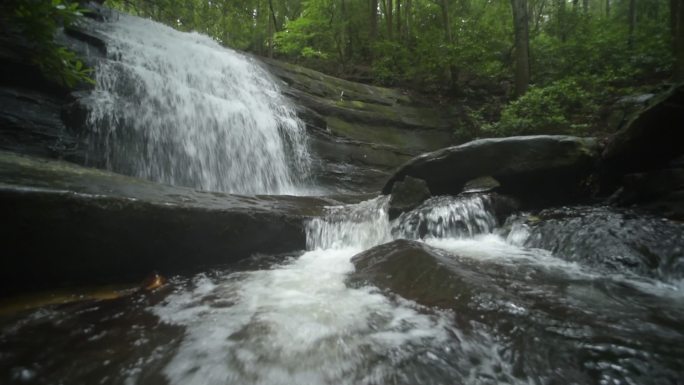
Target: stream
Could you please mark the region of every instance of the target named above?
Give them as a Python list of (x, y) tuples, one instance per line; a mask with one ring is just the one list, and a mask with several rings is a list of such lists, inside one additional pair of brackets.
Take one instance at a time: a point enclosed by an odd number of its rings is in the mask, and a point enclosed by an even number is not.
[[(645, 272), (635, 266), (618, 271), (560, 249), (558, 254), (524, 245), (540, 236), (517, 216), (499, 224), (486, 194), (461, 197), (438, 197), (390, 222), (387, 215), (387, 196), (352, 205), (331, 207), (325, 217), (312, 219), (307, 226), (307, 251), (285, 256), (258, 255), (238, 265), (172, 277), (166, 286), (151, 292), (138, 292), (109, 300), (92, 300), (49, 306), (0, 318), (0, 366), (4, 383), (67, 384), (471, 384), (524, 383), (681, 384), (684, 349), (684, 302), (682, 274), (657, 275)], [(415, 239), (440, 255), (443, 264), (456, 274), (454, 299), (449, 306), (428, 306), (367, 283), (351, 283), (355, 269), (352, 256), (393, 239)], [(646, 218), (615, 212), (623, 220), (616, 225), (622, 229), (645, 225)], [(649, 224), (680, 231), (683, 225), (654, 218)], [(429, 288), (436, 276), (423, 276), (418, 283)], [(640, 258), (639, 246), (624, 257)]]
[[(306, 249), (283, 255), (256, 254), (244, 261), (169, 276), (166, 284), (152, 290), (132, 288), (109, 290), (104, 295), (76, 297), (18, 311), (0, 311), (0, 384), (276, 385), (411, 384), (684, 384), (684, 224), (625, 209), (596, 206), (563, 207), (506, 216), (497, 211), (496, 195), (478, 194), (434, 197), (391, 221), (388, 215), (389, 195), (351, 204), (331, 206), (305, 223)], [(251, 58), (223, 47), (198, 33), (182, 33), (148, 20), (113, 13), (111, 19), (92, 28), (107, 41), (106, 55), (97, 60), (97, 87), (86, 98), (90, 165), (157, 182), (213, 192), (277, 195), (331, 195), (342, 190), (317, 185), (310, 172), (316, 161), (308, 152), (306, 128), (271, 76)], [(217, 193), (214, 202), (227, 198)]]

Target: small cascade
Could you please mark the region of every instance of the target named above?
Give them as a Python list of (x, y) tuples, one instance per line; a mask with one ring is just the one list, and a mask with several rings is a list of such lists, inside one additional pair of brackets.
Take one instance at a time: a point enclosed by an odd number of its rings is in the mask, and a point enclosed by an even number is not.
[(107, 57), (97, 65), (95, 90), (86, 101), (89, 111), (88, 122), (91, 132), (90, 143), (91, 163), (97, 163), (104, 159), (104, 164), (93, 164), (118, 172), (169, 184), (186, 186), (205, 190), (249, 194), (303, 194), (310, 163), (304, 126), (267, 72), (249, 58), (232, 50), (224, 48), (206, 36), (195, 33), (183, 33), (152, 21), (118, 14), (116, 20), (97, 27), (107, 42)]
[(356, 205), (349, 205), (330, 207), (326, 216), (311, 220), (307, 225), (307, 246), (308, 250), (321, 249), (334, 249), (348, 247), (356, 247), (362, 249), (366, 249), (391, 240), (391, 231), (387, 208), (390, 196), (381, 196), (374, 199), (362, 202)]
[(463, 196), (440, 196), (431, 198), (414, 210), (403, 214), (397, 219), (392, 231), (395, 238), (415, 239), (436, 238), (471, 238), (475, 235), (489, 233), (495, 230), (498, 223), (496, 216), (492, 209), (492, 198), (487, 195), (472, 194)]

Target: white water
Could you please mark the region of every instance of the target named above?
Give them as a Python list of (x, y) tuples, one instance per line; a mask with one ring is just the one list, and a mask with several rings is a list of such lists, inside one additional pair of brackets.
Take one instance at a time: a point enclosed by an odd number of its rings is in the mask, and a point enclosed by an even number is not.
[(145, 19), (119, 15), (116, 20), (101, 27), (107, 41), (107, 59), (98, 64), (96, 76), (97, 86), (88, 103), (92, 163), (103, 157), (107, 169), (156, 181), (206, 190), (248, 194), (304, 194), (310, 162), (303, 123), (297, 118), (294, 110), (283, 97), (271, 76), (251, 59), (234, 51), (221, 47), (209, 37), (195, 33), (183, 33)]
[[(350, 258), (370, 245), (385, 238), (389, 234), (372, 230), (375, 225), (386, 226), (387, 218), (383, 199), (365, 202), (355, 209), (339, 208), (331, 216), (332, 222), (314, 221), (309, 228), (309, 242), (315, 248), (305, 253), (295, 261), (269, 270), (232, 274), (214, 279), (203, 276), (196, 278), (191, 291), (183, 291), (169, 297), (166, 303), (154, 310), (164, 321), (187, 326), (188, 332), (176, 356), (164, 371), (173, 384), (382, 384), (395, 370), (395, 365), (411, 361), (432, 351), (439, 353), (450, 349), (443, 343), (450, 338), (448, 317), (437, 312), (422, 314), (415, 305), (402, 300), (392, 301), (371, 287), (349, 288), (345, 285), (346, 274), (354, 270)], [(348, 211), (350, 220), (344, 221), (340, 211)], [(425, 352), (417, 352), (410, 347), (422, 346)], [(337, 230), (340, 236), (334, 240)]]
[[(201, 275), (195, 278), (190, 287), (181, 289), (152, 310), (164, 321), (187, 327), (186, 335), (173, 360), (166, 366), (164, 373), (172, 384), (350, 384), (421, 383), (448, 384), (459, 378), (469, 383), (488, 382), (480, 380), (496, 378), (508, 383), (517, 383), (511, 368), (499, 354), (502, 349), (492, 337), (484, 332), (466, 337), (452, 326), (452, 313), (423, 308), (402, 298), (388, 297), (373, 287), (348, 287), (345, 283), (347, 275), (355, 269), (350, 258), (364, 250), (392, 239), (390, 222), (387, 215), (387, 197), (381, 197), (356, 205), (332, 207), (326, 217), (312, 220), (307, 227), (308, 251), (297, 259), (268, 270), (234, 273), (212, 277)], [(436, 210), (451, 217), (464, 207), (453, 204), (451, 210), (443, 208)], [(474, 356), (481, 359), (476, 366), (467, 360)], [(478, 205), (476, 201), (467, 201), (464, 205)]]

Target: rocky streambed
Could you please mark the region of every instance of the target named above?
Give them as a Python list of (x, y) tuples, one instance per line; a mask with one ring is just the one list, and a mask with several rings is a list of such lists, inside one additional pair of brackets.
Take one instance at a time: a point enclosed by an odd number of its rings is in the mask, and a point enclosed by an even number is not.
[[(450, 147), (458, 109), (434, 108), (398, 91), (347, 82), (296, 66), (263, 60), (305, 123), (312, 156), (312, 182), (318, 197), (239, 195), (169, 185), (77, 165), (100, 161), (87, 151), (85, 90), (69, 94), (36, 78), (29, 82), (4, 74), (0, 120), (0, 203), (4, 244), (0, 275), (0, 382), (11, 384), (454, 384), (556, 384), (681, 384), (684, 337), (684, 225), (682, 221), (683, 89), (681, 85), (656, 98), (610, 139), (545, 136), (484, 139)], [(107, 55), (108, 46), (97, 25), (67, 32), (63, 39), (98, 61)], [(3, 69), (29, 74), (36, 69), (21, 66), (21, 46), (3, 45)], [(155, 271), (151, 282), (136, 284)]]

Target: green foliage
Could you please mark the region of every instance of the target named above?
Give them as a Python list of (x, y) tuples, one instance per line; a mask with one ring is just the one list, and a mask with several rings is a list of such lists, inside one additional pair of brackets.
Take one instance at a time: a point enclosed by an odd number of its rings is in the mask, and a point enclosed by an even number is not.
[(57, 31), (61, 26), (68, 26), (76, 23), (86, 10), (81, 9), (77, 2), (69, 2), (65, 0), (12, 0), (9, 5), (11, 12), (6, 21), (8, 27), (21, 35), (32, 44), (31, 61), (39, 67), (46, 76), (67, 87), (72, 87), (81, 82), (93, 84), (94, 80), (90, 77), (92, 70), (86, 67), (76, 54), (55, 42), (54, 38)]
[(387, 0), (377, 0), (378, 8), (371, 10), (372, 0), (107, 0), (107, 4), (123, 11), (157, 20), (184, 31), (193, 30), (207, 34), (225, 45), (263, 55), (271, 55), (339, 76), (361, 76), (381, 85), (405, 87), (435, 95), (442, 101), (444, 95), (457, 95), (465, 100), (472, 116), (468, 117), (468, 127), (482, 126), (462, 131), (463, 135), (507, 135), (541, 133), (595, 134), (601, 128), (600, 110), (619, 96), (645, 85), (664, 81), (670, 76), (673, 60), (669, 27), (669, 2), (665, 0), (641, 0), (637, 2), (636, 23), (630, 26), (630, 1), (609, 1), (602, 0), (574, 1), (527, 0), (531, 81), (533, 85), (527, 94), (516, 100), (511, 100), (515, 54), (511, 1), (497, 0), (393, 0), (393, 9), (389, 11)]
[(608, 95), (606, 84), (602, 79), (569, 77), (549, 84), (543, 87), (531, 87), (526, 94), (505, 106), (497, 123), (483, 126), (484, 131), (500, 136), (540, 134), (561, 134), (584, 135), (590, 134), (590, 130), (597, 117), (598, 107)]

